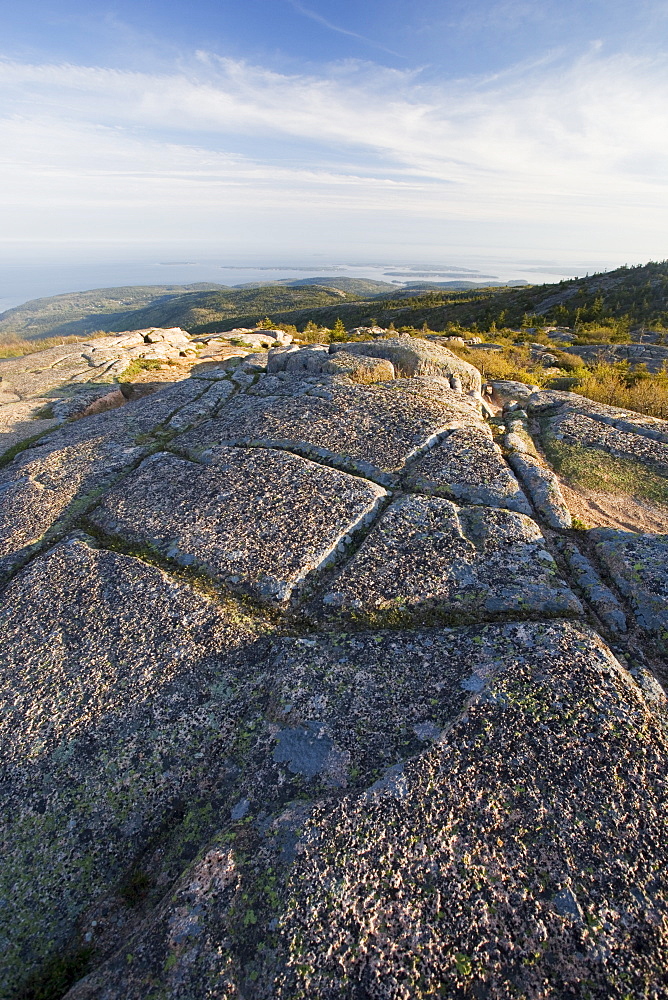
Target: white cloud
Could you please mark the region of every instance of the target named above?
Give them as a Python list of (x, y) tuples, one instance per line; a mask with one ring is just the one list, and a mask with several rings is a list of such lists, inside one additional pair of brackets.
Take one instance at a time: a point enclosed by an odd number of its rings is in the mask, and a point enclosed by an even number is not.
[(422, 84), (419, 73), (390, 70), (363, 62), (327, 67), (320, 76), (286, 75), (205, 53), (169, 74), (132, 73), (94, 67), (0, 63), (0, 86), (4, 87), (6, 115), (0, 122), (0, 199), (7, 212), (6, 237), (27, 226), (35, 237), (81, 232), (88, 224), (109, 237), (157, 226), (161, 236), (188, 226), (208, 235), (225, 221), (247, 226), (248, 238), (269, 220), (273, 227), (330, 226), (346, 218), (364, 227), (372, 219), (382, 247), (384, 232), (397, 232), (397, 220), (414, 239), (422, 226), (475, 224), (477, 242), (486, 225), (496, 244), (501, 226), (524, 226), (550, 245), (551, 231), (608, 248), (611, 241), (655, 256), (668, 222), (668, 71), (664, 60), (611, 57), (593, 49), (568, 66), (557, 56), (496, 78), (459, 80), (438, 87)]

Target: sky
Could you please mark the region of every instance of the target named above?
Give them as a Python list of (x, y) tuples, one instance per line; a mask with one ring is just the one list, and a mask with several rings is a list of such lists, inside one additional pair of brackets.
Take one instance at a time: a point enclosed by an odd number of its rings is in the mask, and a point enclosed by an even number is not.
[(314, 254), (332, 259), (440, 261), (455, 254), (509, 255), (526, 261), (584, 259), (605, 265), (668, 258), (668, 0), (329, 0), (144, 0), (26, 0), (4, 4), (0, 13), (0, 243), (7, 248), (51, 247), (52, 255), (76, 247), (162, 247), (166, 253), (216, 252), (229, 261), (296, 259)]

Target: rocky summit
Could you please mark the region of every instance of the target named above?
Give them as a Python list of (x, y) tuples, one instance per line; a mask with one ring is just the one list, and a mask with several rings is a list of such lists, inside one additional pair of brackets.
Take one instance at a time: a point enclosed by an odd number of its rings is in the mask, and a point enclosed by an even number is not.
[(3, 811), (0, 874), (0, 996), (5, 1000), (416, 1000), (439, 997), (478, 1000), (660, 1000), (668, 995), (668, 715), (664, 690), (668, 644), (668, 535), (579, 525), (548, 456), (558, 448), (615, 459), (664, 478), (668, 471), (668, 423), (559, 392), (508, 382), (489, 383), (440, 343), (401, 335), (306, 347), (281, 343), (232, 363), (194, 362), (185, 376), (131, 401), (117, 380), (134, 360), (192, 354), (198, 349), (184, 332), (148, 330), (0, 362), (3, 463), (0, 469), (0, 744)]

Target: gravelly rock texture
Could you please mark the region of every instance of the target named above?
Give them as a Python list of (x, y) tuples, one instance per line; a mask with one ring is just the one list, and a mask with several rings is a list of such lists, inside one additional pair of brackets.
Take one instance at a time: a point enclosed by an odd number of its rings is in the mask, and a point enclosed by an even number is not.
[(0, 471), (0, 523), (3, 529), (0, 538), (0, 579), (32, 554), (60, 521), (65, 528), (89, 506), (103, 490), (146, 454), (146, 449), (124, 442), (118, 443), (103, 436), (60, 448), (41, 447), (27, 450), (9, 467)]
[[(386, 742), (371, 735), (377, 719), (384, 735), (396, 725), (410, 747), (420, 732), (424, 750), (383, 770), (367, 787), (327, 793), (315, 807), (292, 806), (267, 816), (259, 790), (239, 805), (244, 819), (230, 826), (236, 837), (214, 841), (161, 905), (152, 923), (141, 925), (110, 961), (69, 993), (69, 1000), (134, 1000), (162, 993), (173, 997), (390, 998), (491, 996), (574, 997), (608, 997), (661, 997), (666, 990), (664, 922), (668, 907), (665, 878), (656, 868), (657, 847), (665, 838), (666, 735), (637, 689), (597, 637), (565, 623), (526, 623), (470, 629), (371, 633), (279, 643), (272, 664), (294, 723), (315, 721), (362, 772), (387, 759)], [(348, 733), (335, 729), (342, 690), (347, 707)], [(245, 944), (240, 956), (235, 949), (235, 937)]]
[(221, 447), (210, 452), (205, 466), (164, 453), (154, 454), (112, 491), (90, 517), (91, 522), (108, 533), (122, 536), (125, 540), (149, 546), (176, 562), (201, 569), (237, 590), (244, 591), (263, 602), (281, 604), (289, 600), (293, 592), (307, 576), (348, 547), (352, 535), (372, 519), (376, 508), (387, 492), (372, 483), (285, 452)]
[(449, 501), (433, 497), (406, 496), (392, 503), (349, 564), (333, 582), (323, 599), (326, 606), (348, 612), (404, 614), (437, 611), (453, 614), (460, 618), (510, 614), (542, 616), (576, 614), (583, 611), (578, 600), (558, 576), (556, 566), (537, 524), (526, 516), (508, 511), (477, 507), (459, 508)]
[[(585, 449), (612, 440), (651, 458), (668, 443), (668, 424), (574, 396), (498, 383), (491, 402), (505, 401), (503, 453), (494, 442), (476, 381), (437, 345), (403, 337), (322, 347), (286, 348), (221, 366), (198, 365), (192, 376), (139, 401), (92, 416), (101, 386), (86, 385), (57, 405), (59, 425), (15, 455), (0, 472), (0, 784), (5, 806), (0, 827), (0, 998), (91, 1000), (315, 1000), (662, 1000), (668, 993), (668, 707), (657, 677), (666, 679), (666, 537), (618, 531), (575, 531), (541, 450), (541, 436), (562, 425)], [(24, 403), (0, 381), (0, 411)], [(40, 378), (54, 359), (30, 358)]]
[(120, 333), (82, 343), (64, 345), (18, 358), (0, 359), (0, 456), (18, 444), (48, 430), (83, 409), (100, 391), (100, 383), (111, 383), (138, 360), (165, 361), (196, 352), (188, 334), (179, 328), (167, 329), (150, 328), (143, 330)]
[(273, 376), (277, 391), (273, 395), (271, 384), (258, 395), (245, 395), (233, 399), (218, 411), (215, 419), (176, 439), (174, 446), (195, 457), (202, 455), (214, 444), (247, 445), (288, 448), (312, 457), (324, 458), (350, 471), (367, 475), (383, 484), (391, 485), (412, 457), (427, 449), (441, 435), (457, 427), (479, 425), (482, 421), (476, 401), (451, 390), (448, 384), (433, 378), (395, 380), (362, 387), (334, 377), (321, 377), (317, 384), (307, 387), (296, 377), (281, 380)]
[(504, 460), (500, 449), (493, 441), (488, 426), (454, 430), (439, 444), (411, 466), (406, 478), (407, 485), (416, 490), (470, 503), (502, 507), (529, 515), (533, 512), (517, 480)]
[(3, 944), (3, 996), (46, 953), (68, 941), (83, 906), (122, 878), (128, 858), (138, 853), (165, 820), (179, 795), (187, 796), (218, 762), (234, 717), (234, 688), (248, 664), (231, 656), (245, 644), (250, 652), (255, 630), (248, 616), (228, 613), (140, 561), (109, 552), (97, 552), (78, 541), (62, 544), (24, 570), (5, 592), (0, 617), (2, 636), (2, 785), (6, 805), (0, 897), (12, 902), (0, 909)]
[(290, 898), (280, 928), (290, 954), (290, 966), (278, 991), (279, 997), (367, 997), (411, 999), (416, 996), (661, 997), (668, 988), (664, 932), (668, 903), (665, 880), (656, 867), (657, 846), (666, 837), (666, 815), (657, 805), (665, 796), (666, 764), (665, 734), (601, 643), (565, 625), (487, 628), (468, 649), (474, 678), (482, 667), (497, 669), (434, 749), (406, 766), (402, 776), (371, 794), (346, 797), (336, 810), (319, 809), (310, 819), (289, 885)]

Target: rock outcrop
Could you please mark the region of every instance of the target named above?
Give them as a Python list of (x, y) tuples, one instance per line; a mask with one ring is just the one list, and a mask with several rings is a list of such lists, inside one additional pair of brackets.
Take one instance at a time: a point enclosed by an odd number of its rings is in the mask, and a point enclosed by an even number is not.
[(650, 372), (658, 372), (665, 368), (668, 358), (668, 347), (651, 344), (632, 344), (597, 344), (570, 346), (568, 351), (579, 356), (588, 363), (602, 361), (613, 363), (618, 362), (627, 362), (632, 365), (645, 365)]
[[(506, 414), (489, 423), (483, 417), (479, 374), (435, 343), (399, 338), (257, 353), (233, 368), (209, 368), (123, 407), (46, 427), (0, 470), (0, 773), (5, 805), (0, 873), (1, 998), (67, 995), (68, 1000), (417, 1000), (433, 997), (659, 1000), (668, 994), (668, 715), (659, 677), (668, 646), (667, 537), (603, 529), (576, 532), (543, 448), (552, 441), (629, 457), (663, 476), (668, 424), (575, 397), (497, 383)], [(45, 372), (48, 359), (31, 356), (36, 371)]]
[(330, 352), (334, 353), (344, 350), (348, 353), (387, 359), (393, 364), (397, 373), (402, 376), (411, 377), (422, 375), (435, 375), (458, 376), (464, 389), (480, 392), (481, 386), (481, 378), (479, 370), (458, 358), (455, 354), (445, 347), (422, 338), (413, 338), (407, 335), (373, 341), (330, 345)]
[(144, 330), (130, 331), (97, 338), (85, 343), (65, 344), (19, 358), (0, 359), (0, 456), (25, 441), (43, 433), (67, 419), (81, 414), (97, 401), (116, 393), (116, 399), (108, 399), (106, 409), (123, 404), (115, 381), (127, 371), (133, 363), (144, 361), (165, 361), (197, 352), (189, 334), (179, 328), (167, 329), (150, 328)]

